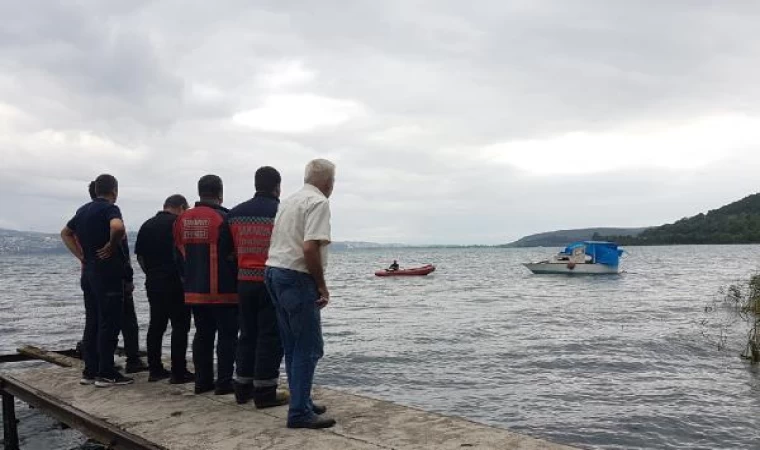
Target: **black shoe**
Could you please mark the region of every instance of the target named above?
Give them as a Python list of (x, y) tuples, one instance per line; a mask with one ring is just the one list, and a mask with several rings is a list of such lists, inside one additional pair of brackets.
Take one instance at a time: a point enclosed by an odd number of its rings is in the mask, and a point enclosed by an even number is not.
[(285, 392), (277, 392), (275, 391), (273, 395), (271, 395), (264, 397), (259, 396), (254, 393), (254, 402), (257, 409), (261, 409), (281, 406), (289, 404), (290, 399), (290, 395)]
[(214, 394), (217, 395), (225, 395), (230, 394), (235, 392), (232, 382), (230, 382), (219, 385), (218, 384), (214, 390)]
[(253, 393), (254, 389), (252, 383), (240, 383), (236, 381), (233, 381), (233, 386), (236, 400), (237, 404), (245, 404), (253, 398)]
[(329, 428), (335, 425), (337, 423), (334, 419), (315, 416), (314, 418), (308, 421), (290, 422), (286, 423), (288, 428), (301, 428), (316, 429)]
[(185, 369), (184, 373), (177, 375), (173, 373), (171, 375), (169, 381), (170, 384), (184, 384), (196, 381), (195, 380), (195, 374), (186, 370)]
[(215, 389), (213, 384), (203, 385), (196, 384), (194, 390), (195, 394), (201, 394), (212, 391)]
[(150, 370), (150, 372), (148, 380), (150, 382), (156, 382), (165, 379), (169, 378), (171, 374), (166, 369), (162, 367), (162, 368), (155, 370)]
[(106, 378), (107, 377), (101, 377), (97, 379), (94, 384), (97, 387), (101, 388), (115, 386), (128, 385), (134, 383), (134, 379), (122, 375), (117, 373), (115, 376)]
[(98, 380), (96, 379), (98, 378), (89, 376), (83, 375), (79, 383), (81, 385), (93, 385)]
[(126, 366), (125, 372), (129, 374), (147, 371), (149, 370), (149, 367), (140, 359), (132, 361), (127, 361)]
[(312, 410), (315, 414), (320, 415), (324, 414), (327, 410), (326, 406), (322, 405), (314, 404), (313, 402), (312, 406)]

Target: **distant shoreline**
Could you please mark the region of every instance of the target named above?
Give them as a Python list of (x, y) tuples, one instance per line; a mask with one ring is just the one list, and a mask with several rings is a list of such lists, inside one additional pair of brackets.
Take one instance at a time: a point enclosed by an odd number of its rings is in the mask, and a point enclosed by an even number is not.
[[(588, 240), (577, 236), (564, 236), (568, 238), (559, 243), (555, 235), (553, 242), (531, 242), (527, 245), (521, 245), (520, 241), (526, 238), (507, 244), (495, 244), (491, 245), (479, 244), (402, 244), (396, 243), (388, 244), (360, 241), (334, 241), (331, 249), (335, 252), (377, 250), (389, 251), (402, 249), (411, 250), (459, 249), (500, 249), (533, 248), (561, 249), (572, 242)], [(66, 250), (57, 234), (0, 229), (0, 255), (47, 255), (66, 254)], [(697, 244), (685, 243), (657, 243), (647, 244), (637, 243), (633, 244), (617, 241), (624, 248), (639, 247), (690, 246), (690, 245), (709, 246), (742, 245), (758, 245), (760, 242), (712, 243), (701, 243)], [(557, 232), (564, 234), (571, 230)]]

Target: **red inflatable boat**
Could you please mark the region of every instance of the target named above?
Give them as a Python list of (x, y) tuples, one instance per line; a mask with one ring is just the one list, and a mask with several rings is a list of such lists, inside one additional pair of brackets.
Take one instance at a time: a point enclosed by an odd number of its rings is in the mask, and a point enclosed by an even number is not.
[(433, 272), (436, 268), (431, 264), (415, 268), (401, 269), (395, 271), (386, 269), (384, 270), (379, 270), (375, 272), (375, 276), (423, 276)]

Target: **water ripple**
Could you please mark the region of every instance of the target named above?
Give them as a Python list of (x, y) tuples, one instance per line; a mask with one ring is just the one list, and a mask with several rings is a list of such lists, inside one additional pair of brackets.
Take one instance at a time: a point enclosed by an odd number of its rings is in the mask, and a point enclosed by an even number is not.
[[(470, 419), (585, 448), (610, 449), (760, 449), (760, 371), (704, 340), (701, 325), (705, 304), (715, 297), (720, 287), (747, 276), (755, 269), (746, 263), (760, 260), (760, 246), (634, 248), (621, 276), (603, 277), (533, 276), (519, 263), (548, 256), (545, 249), (398, 249), (332, 253), (329, 276), (333, 301), (323, 314), (326, 354), (318, 369), (317, 383)], [(74, 347), (83, 325), (77, 266), (66, 256), (49, 257), (43, 268), (33, 257), (0, 257), (0, 353), (29, 343), (56, 348)], [(434, 262), (438, 270), (425, 278), (377, 278), (371, 273), (396, 258), (403, 264)], [(136, 302), (143, 343), (148, 309), (143, 290), (137, 289)]]

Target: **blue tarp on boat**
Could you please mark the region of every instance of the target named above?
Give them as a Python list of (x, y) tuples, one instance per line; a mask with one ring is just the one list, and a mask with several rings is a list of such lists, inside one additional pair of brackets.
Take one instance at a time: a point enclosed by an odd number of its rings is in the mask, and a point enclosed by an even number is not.
[(562, 253), (571, 255), (575, 249), (583, 247), (585, 248), (585, 254), (590, 256), (592, 258), (592, 262), (602, 264), (613, 266), (618, 266), (620, 257), (624, 252), (624, 250), (618, 248), (617, 244), (612, 242), (596, 241), (579, 241), (568, 245)]

